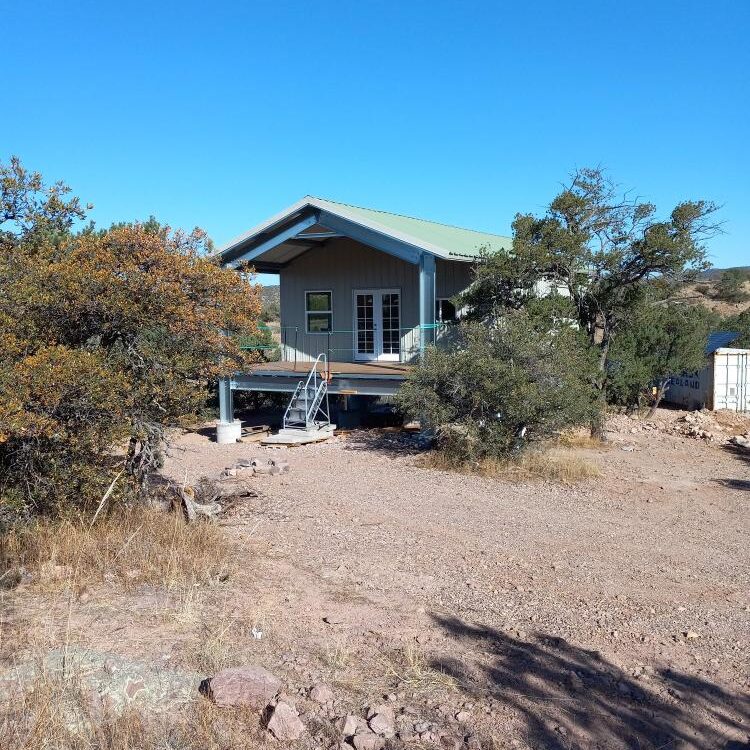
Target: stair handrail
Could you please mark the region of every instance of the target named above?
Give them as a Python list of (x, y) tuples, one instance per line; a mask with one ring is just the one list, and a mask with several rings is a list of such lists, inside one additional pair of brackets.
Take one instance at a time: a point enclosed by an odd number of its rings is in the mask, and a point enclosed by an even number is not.
[(312, 385), (314, 393), (313, 398), (313, 405), (314, 405), (319, 387), (318, 380), (318, 364), (322, 362), (326, 371), (328, 366), (326, 354), (321, 352), (316, 358), (305, 383), (303, 387), (305, 392), (305, 406), (306, 424), (310, 423), (310, 406), (308, 401), (309, 395), (309, 390), (312, 380)]
[[(299, 380), (283, 416), (283, 427), (287, 428), (292, 426), (290, 422), (302, 423), (301, 419), (290, 420), (290, 416), (293, 406), (302, 400), (302, 392), (304, 392), (304, 425), (307, 430), (314, 422), (319, 410), (325, 418), (326, 424), (330, 424), (330, 410), (327, 399), (330, 374), (326, 353), (321, 353), (316, 357), (305, 381)], [(296, 411), (302, 412), (303, 408), (299, 405), (294, 407)], [(326, 407), (322, 408), (323, 398), (326, 398)], [(318, 372), (318, 366), (322, 366), (322, 372)]]

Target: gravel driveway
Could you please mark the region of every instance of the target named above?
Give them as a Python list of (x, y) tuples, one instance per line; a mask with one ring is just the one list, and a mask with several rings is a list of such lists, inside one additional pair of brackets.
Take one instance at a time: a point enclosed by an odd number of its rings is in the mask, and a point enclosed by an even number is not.
[[(518, 483), (420, 468), (419, 457), (401, 434), (384, 431), (354, 432), (322, 444), (287, 449), (216, 445), (200, 434), (184, 435), (170, 450), (166, 472), (181, 481), (213, 476), (242, 456), (275, 456), (289, 460), (290, 474), (255, 478), (261, 500), (233, 510), (227, 523), (240, 555), (253, 550), (249, 585), (263, 592), (253, 603), (234, 601), (237, 615), (260, 620), (279, 659), (313, 678), (331, 671), (359, 695), (396, 685), (398, 702), (423, 701), (422, 712), (447, 716), (467, 705), (478, 735), (501, 747), (747, 748), (750, 719), (748, 692), (750, 585), (749, 536), (750, 462), (719, 444), (668, 433), (676, 414), (662, 411), (656, 429), (640, 430), (615, 419), (607, 449), (577, 450), (602, 468), (602, 476), (572, 486), (538, 481)], [(450, 688), (423, 692), (418, 676), (451, 677)], [(327, 665), (298, 667), (312, 654), (328, 653)], [(388, 666), (398, 663), (411, 678)]]

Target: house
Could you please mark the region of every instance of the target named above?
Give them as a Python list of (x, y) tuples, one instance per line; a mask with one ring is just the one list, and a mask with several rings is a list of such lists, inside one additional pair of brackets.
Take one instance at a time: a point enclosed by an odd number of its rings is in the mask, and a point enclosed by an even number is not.
[(221, 424), (232, 423), (232, 391), (241, 390), (294, 392), (302, 374), (309, 372), (316, 360), (327, 362), (328, 393), (376, 396), (393, 394), (424, 347), (443, 335), (447, 324), (454, 321), (457, 313), (450, 299), (470, 285), (473, 267), (482, 251), (492, 252), (511, 249), (511, 238), (308, 196), (235, 239), (220, 250), (221, 264), (232, 269), (249, 263), (259, 272), (279, 275), (281, 323), (281, 361), (261, 364), (220, 383)]
[(742, 412), (750, 412), (750, 350), (730, 347), (741, 335), (737, 332), (724, 331), (710, 334), (706, 348), (706, 364), (704, 368), (694, 373), (685, 373), (671, 378), (663, 400), (688, 409), (725, 409)]

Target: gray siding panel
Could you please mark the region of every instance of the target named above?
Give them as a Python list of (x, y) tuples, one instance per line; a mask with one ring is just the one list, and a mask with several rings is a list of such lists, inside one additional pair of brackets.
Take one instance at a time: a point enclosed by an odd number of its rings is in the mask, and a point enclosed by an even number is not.
[(450, 298), (463, 291), (470, 285), (473, 278), (473, 264), (459, 261), (449, 261), (437, 259), (436, 264), (436, 297), (441, 298)]
[[(305, 324), (305, 291), (331, 290), (333, 299), (333, 326), (335, 333), (330, 336), (331, 359), (335, 361), (353, 361), (353, 289), (398, 289), (401, 294), (402, 359), (407, 361), (416, 355), (418, 348), (419, 298), (419, 274), (417, 266), (347, 238), (333, 239), (303, 254), (280, 271), (280, 297), (282, 340), (286, 347), (286, 359), (294, 359), (295, 349), (299, 361), (314, 359), (319, 353), (327, 351), (329, 337), (325, 334), (307, 334)], [(471, 265), (467, 263), (438, 260), (436, 270), (436, 292), (438, 297), (451, 297), (468, 286), (471, 278)]]

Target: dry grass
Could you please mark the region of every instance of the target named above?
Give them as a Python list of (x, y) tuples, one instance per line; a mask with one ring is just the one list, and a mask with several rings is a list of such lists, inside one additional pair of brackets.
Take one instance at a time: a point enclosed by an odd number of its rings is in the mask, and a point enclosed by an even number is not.
[(53, 591), (67, 588), (74, 590), (105, 581), (117, 581), (126, 587), (146, 583), (172, 588), (189, 583), (221, 579), (228, 573), (229, 545), (221, 528), (208, 522), (188, 524), (179, 513), (166, 513), (155, 509), (135, 508), (112, 512), (91, 526), (88, 522), (39, 520), (30, 525), (13, 529), (0, 536), (0, 575), (9, 581), (20, 576), (20, 572), (31, 574), (31, 583), (40, 590)]
[(207, 674), (213, 674), (223, 669), (233, 665), (233, 655), (237, 651), (232, 639), (237, 635), (235, 631), (239, 627), (236, 621), (222, 619), (218, 622), (206, 623), (199, 634), (194, 646), (187, 655), (191, 664), (200, 671)]
[(208, 701), (200, 698), (185, 707), (162, 714), (144, 709), (131, 709), (119, 715), (106, 712), (96, 698), (82, 688), (82, 683), (75, 676), (64, 678), (58, 676), (42, 675), (20, 689), (14, 689), (0, 699), (0, 748), (20, 750), (143, 750), (150, 748), (189, 750), (225, 750), (236, 747), (250, 748), (262, 746), (257, 712), (221, 711)]
[(439, 451), (433, 451), (422, 457), (420, 463), (423, 467), (447, 471), (456, 471), (512, 481), (542, 480), (569, 483), (600, 476), (600, 469), (587, 457), (579, 455), (573, 450), (561, 447), (547, 447), (537, 451), (529, 451), (517, 459), (484, 459), (480, 461), (457, 464), (453, 458)]
[(413, 690), (420, 691), (440, 689), (452, 690), (457, 686), (453, 677), (430, 666), (420, 648), (409, 644), (393, 653), (388, 661), (384, 666), (384, 671), (386, 675), (396, 680), (401, 685)]
[(608, 443), (600, 439), (591, 436), (588, 431), (577, 431), (573, 432), (569, 432), (559, 435), (555, 442), (559, 447), (599, 450), (604, 450), (610, 447)]
[(596, 477), (601, 475), (600, 469), (587, 458), (563, 449), (549, 449), (544, 451), (528, 453), (520, 460), (520, 469), (533, 478), (564, 482), (574, 482)]
[(343, 636), (326, 642), (324, 648), (322, 655), (322, 660), (325, 665), (336, 671), (343, 671), (349, 666), (352, 655), (350, 646), (345, 636)]

